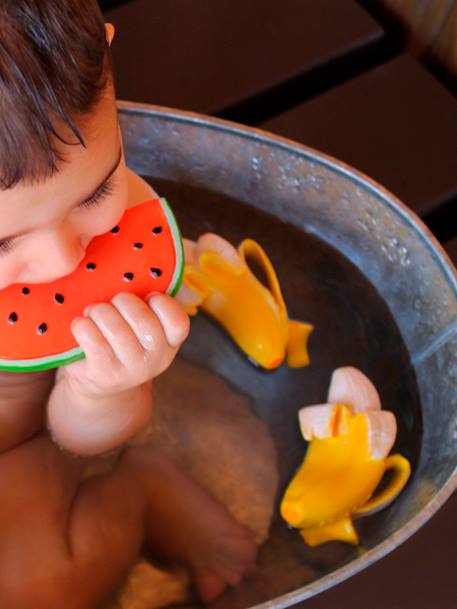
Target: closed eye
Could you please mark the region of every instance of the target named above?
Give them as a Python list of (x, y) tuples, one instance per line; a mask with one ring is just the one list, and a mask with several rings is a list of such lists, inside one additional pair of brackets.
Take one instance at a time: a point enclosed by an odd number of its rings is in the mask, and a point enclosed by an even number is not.
[[(104, 199), (108, 197), (114, 192), (115, 188), (114, 179), (110, 178), (88, 199), (79, 204), (78, 208), (85, 208), (85, 209), (99, 205), (102, 201)], [(8, 239), (0, 240), (0, 256), (10, 253), (15, 244), (15, 239)]]
[(101, 201), (111, 195), (114, 191), (114, 180), (111, 178), (106, 182), (88, 199), (79, 204), (79, 208), (88, 208), (99, 205)]

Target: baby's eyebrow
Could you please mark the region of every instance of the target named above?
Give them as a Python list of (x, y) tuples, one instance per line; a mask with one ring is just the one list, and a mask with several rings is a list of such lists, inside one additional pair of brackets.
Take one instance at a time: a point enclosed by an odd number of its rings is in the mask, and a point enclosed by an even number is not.
[(91, 194), (74, 206), (76, 207), (90, 200), (103, 186), (112, 176), (115, 172), (119, 166), (122, 159), (122, 147), (120, 147), (116, 162), (106, 175), (101, 181)]

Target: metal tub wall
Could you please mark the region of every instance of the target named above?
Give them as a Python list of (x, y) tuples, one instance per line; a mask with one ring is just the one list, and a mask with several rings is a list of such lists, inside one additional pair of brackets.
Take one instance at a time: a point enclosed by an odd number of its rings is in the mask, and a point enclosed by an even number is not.
[(306, 598), (361, 570), (393, 549), (418, 529), (443, 503), (457, 486), (457, 281), (455, 271), (442, 249), (420, 220), (393, 196), (365, 176), (339, 162), (313, 150), (267, 133), (198, 115), (160, 108), (120, 102), (120, 116), (129, 166), (141, 174), (219, 192), (270, 214), (332, 245), (353, 263), (377, 289), (392, 313), (408, 351), (418, 385), (423, 429), (420, 457), (412, 480), (393, 507), (381, 533), (372, 539), (367, 552), (320, 578), (270, 601), (276, 607), (286, 606)]

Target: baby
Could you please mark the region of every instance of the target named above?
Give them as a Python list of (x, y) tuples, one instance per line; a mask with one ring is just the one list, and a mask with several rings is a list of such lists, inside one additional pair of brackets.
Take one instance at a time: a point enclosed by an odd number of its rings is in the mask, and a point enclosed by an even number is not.
[[(214, 600), (228, 585), (235, 585), (255, 566), (256, 546), (249, 531), (234, 521), (223, 506), (154, 446), (135, 445), (134, 436), (148, 423), (151, 412), (151, 380), (169, 367), (189, 329), (188, 318), (177, 303), (165, 295), (152, 294), (144, 300), (122, 292), (106, 303), (93, 303), (72, 324), (72, 331), (87, 358), (51, 373), (0, 373), (0, 609), (94, 609), (116, 591), (145, 543), (156, 557), (187, 566), (202, 601)], [(155, 196), (150, 186), (126, 167), (117, 117), (109, 51), (114, 32), (112, 25), (105, 26), (95, 0), (2, 0), (0, 7), (0, 286), (49, 282), (72, 272), (81, 263), (90, 240), (114, 227), (127, 209)], [(86, 479), (84, 471), (93, 458), (120, 447), (115, 467), (107, 474)]]

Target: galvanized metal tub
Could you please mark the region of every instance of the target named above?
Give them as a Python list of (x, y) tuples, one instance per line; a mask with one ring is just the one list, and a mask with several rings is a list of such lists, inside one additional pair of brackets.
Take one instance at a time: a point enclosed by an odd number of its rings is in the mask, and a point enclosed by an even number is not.
[[(364, 553), (348, 550), (318, 550), (316, 555), (303, 547), (303, 565), (308, 560), (317, 567), (292, 582), (279, 563), (268, 571), (276, 584), (259, 592), (247, 590), (222, 602), (222, 607), (270, 606), (285, 607), (305, 599), (349, 577), (385, 555), (409, 537), (433, 515), (457, 487), (457, 282), (455, 270), (437, 241), (417, 217), (391, 194), (365, 176), (340, 162), (309, 148), (264, 132), (203, 116), (157, 107), (120, 102), (120, 116), (129, 165), (139, 173), (175, 186), (176, 195), (194, 189), (234, 199), (246, 208), (245, 236), (250, 236), (249, 213), (262, 209), (277, 221), (329, 244), (353, 264), (378, 292), (396, 323), (408, 358), (408, 370), (388, 372), (395, 389), (392, 394), (419, 403), (422, 422), (405, 422), (416, 435), (418, 450), (414, 458), (414, 476), (404, 492), (374, 525), (364, 530)], [(279, 435), (278, 445), (284, 453), (279, 472), (284, 486), (304, 449), (296, 429), (294, 405), (291, 412), (266, 394), (274, 393), (275, 379), (269, 378), (260, 384), (255, 398), (261, 404), (256, 413), (275, 425)], [(224, 346), (217, 354), (204, 352), (201, 359), (227, 378), (234, 375), (239, 386), (249, 392), (253, 376), (248, 364)], [(413, 380), (418, 394), (400, 392), (406, 375)], [(204, 335), (194, 344), (194, 355), (198, 359), (198, 350), (206, 350)], [(288, 377), (278, 376), (287, 395)], [(302, 547), (294, 546), (293, 553), (299, 554)], [(284, 407), (285, 411), (278, 418), (277, 411)], [(292, 404), (295, 393), (286, 397)], [(412, 410), (405, 418), (415, 418)]]

